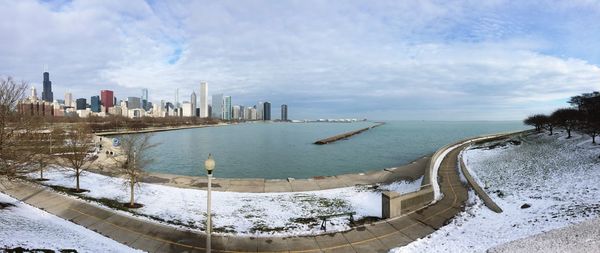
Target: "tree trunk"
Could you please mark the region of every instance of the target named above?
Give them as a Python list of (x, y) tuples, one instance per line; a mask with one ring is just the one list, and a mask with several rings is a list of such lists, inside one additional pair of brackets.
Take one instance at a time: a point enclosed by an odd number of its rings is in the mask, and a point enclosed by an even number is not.
[(40, 171), (40, 179), (44, 180), (42, 179), (44, 179), (43, 174), (43, 169), (41, 166)]
[(130, 183), (130, 207), (134, 207), (134, 186), (135, 184), (132, 180)]
[(80, 173), (78, 169), (76, 171), (76, 189), (79, 193), (80, 189), (80, 181), (79, 179)]
[(566, 138), (571, 138), (571, 130), (569, 129), (567, 129), (568, 137)]
[(593, 142), (591, 143), (596, 144), (595, 138), (596, 136), (595, 135), (593, 136), (592, 137)]

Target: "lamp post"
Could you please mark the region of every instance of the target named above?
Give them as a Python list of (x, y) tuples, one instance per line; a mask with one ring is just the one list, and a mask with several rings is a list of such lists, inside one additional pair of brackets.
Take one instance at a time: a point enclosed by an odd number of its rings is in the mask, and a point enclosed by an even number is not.
[(207, 220), (206, 229), (207, 233), (206, 244), (206, 252), (209, 253), (211, 252), (211, 229), (212, 231), (211, 222), (211, 188), (212, 172), (215, 166), (215, 162), (210, 153), (208, 157), (204, 164), (207, 172), (208, 181), (207, 192)]

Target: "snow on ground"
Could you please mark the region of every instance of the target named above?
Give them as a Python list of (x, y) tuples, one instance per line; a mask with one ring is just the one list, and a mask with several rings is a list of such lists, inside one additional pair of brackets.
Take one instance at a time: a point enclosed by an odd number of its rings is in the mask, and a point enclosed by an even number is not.
[(585, 221), (577, 224), (543, 233), (530, 237), (507, 243), (490, 249), (490, 253), (522, 253), (537, 252), (552, 253), (575, 252), (598, 252), (600, 248), (600, 217), (594, 219)]
[[(411, 182), (397, 182), (377, 187), (360, 186), (317, 191), (285, 193), (257, 193), (213, 192), (212, 199), (213, 230), (217, 233), (232, 233), (244, 235), (305, 235), (322, 233), (318, 216), (348, 212), (356, 212), (355, 219), (381, 216), (381, 191), (387, 190), (405, 193), (419, 190), (422, 178)], [(136, 201), (146, 206), (133, 211), (143, 215), (157, 217), (173, 224), (178, 224), (188, 228), (204, 230), (206, 216), (206, 191), (143, 183), (140, 188), (136, 189)], [(82, 194), (90, 197), (115, 199), (121, 202), (129, 202), (129, 192), (123, 183), (123, 179), (110, 177), (94, 173), (86, 172), (81, 177), (81, 187), (91, 191)], [(54, 169), (45, 173), (45, 177), (49, 179), (45, 184), (75, 187), (74, 178), (68, 176), (73, 173), (64, 169)], [(348, 217), (332, 218), (326, 232), (350, 229)], [(30, 177), (38, 177), (34, 172)]]
[[(471, 148), (463, 153), (467, 166), (476, 176), (488, 194), (505, 212), (498, 214), (493, 212), (484, 206), (481, 200), (470, 192), (470, 202), (465, 211), (460, 214), (448, 225), (443, 227), (429, 236), (403, 247), (392, 250), (392, 252), (484, 252), (491, 247), (600, 216), (600, 186), (598, 182), (600, 175), (600, 145), (592, 145), (589, 137), (576, 134), (570, 139), (564, 139), (564, 132), (550, 136), (543, 134), (534, 134), (514, 139), (521, 140), (520, 144), (501, 143), (490, 150), (489, 145), (479, 148)], [(529, 204), (530, 208), (521, 208), (525, 204)]]
[(78, 225), (71, 223), (53, 215), (23, 203), (7, 195), (0, 193), (0, 202), (5, 202), (15, 205), (0, 209), (0, 249), (7, 249), (19, 247), (30, 249), (48, 249), (58, 251), (65, 249), (74, 249), (80, 252), (142, 252), (144, 251), (135, 250)]

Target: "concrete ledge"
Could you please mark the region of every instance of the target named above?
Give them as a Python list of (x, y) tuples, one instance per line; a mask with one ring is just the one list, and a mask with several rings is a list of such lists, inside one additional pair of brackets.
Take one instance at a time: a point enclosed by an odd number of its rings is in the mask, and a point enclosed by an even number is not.
[(388, 191), (382, 193), (382, 217), (385, 219), (401, 216), (411, 212), (413, 212), (422, 208), (428, 204), (433, 201), (434, 196), (433, 187), (427, 187), (415, 192), (404, 194), (400, 194), (396, 192), (392, 192)]
[(503, 211), (489, 196), (477, 183), (470, 173), (466, 166), (461, 155), (459, 159), (460, 161), (460, 168), (468, 183), (471, 187), (476, 193), (483, 201), (486, 206), (491, 210), (497, 213), (502, 213)]

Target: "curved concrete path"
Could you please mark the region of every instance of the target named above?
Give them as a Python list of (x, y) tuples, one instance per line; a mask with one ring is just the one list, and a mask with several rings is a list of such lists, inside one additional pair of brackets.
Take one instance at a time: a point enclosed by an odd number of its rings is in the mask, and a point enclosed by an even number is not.
[[(333, 176), (319, 176), (307, 179), (245, 179), (215, 178), (212, 182), (212, 189), (217, 191), (260, 193), (277, 192), (293, 192), (322, 190), (353, 186), (361, 184), (366, 184), (389, 183), (401, 180), (414, 180), (423, 176), (431, 158), (430, 156), (425, 156), (406, 165), (380, 170), (376, 170), (359, 173), (345, 174)], [(194, 188), (206, 190), (207, 184), (207, 177), (201, 177), (185, 176), (168, 174), (151, 173), (142, 180), (145, 182), (185, 188)]]
[[(315, 236), (293, 237), (264, 237), (212, 236), (212, 248), (214, 252), (387, 252), (389, 249), (405, 245), (419, 238), (425, 237), (439, 228), (463, 209), (463, 205), (468, 196), (466, 187), (460, 181), (457, 168), (458, 153), (469, 144), (465, 144), (449, 153), (443, 160), (438, 173), (439, 184), (444, 198), (434, 204), (407, 215), (370, 224), (356, 227), (348, 231)], [(0, 182), (0, 190), (22, 201), (97, 232), (124, 244), (150, 252), (205, 252), (205, 234), (188, 231), (122, 214), (96, 205), (54, 192), (44, 187), (26, 182), (17, 181), (12, 183)]]

